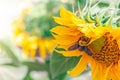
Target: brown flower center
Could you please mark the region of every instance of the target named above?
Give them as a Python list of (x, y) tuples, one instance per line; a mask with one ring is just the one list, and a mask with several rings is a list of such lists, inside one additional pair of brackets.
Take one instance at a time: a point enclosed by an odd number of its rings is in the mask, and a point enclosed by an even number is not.
[(110, 66), (113, 62), (114, 63), (118, 62), (119, 58), (120, 52), (117, 42), (115, 39), (113, 41), (113, 37), (108, 34), (106, 34), (102, 37), (104, 37), (104, 45), (100, 47), (102, 48), (100, 50), (96, 50), (92, 47), (91, 46), (90, 44), (89, 48), (92, 53), (92, 58), (93, 58), (100, 63), (102, 63), (106, 65), (106, 66)]

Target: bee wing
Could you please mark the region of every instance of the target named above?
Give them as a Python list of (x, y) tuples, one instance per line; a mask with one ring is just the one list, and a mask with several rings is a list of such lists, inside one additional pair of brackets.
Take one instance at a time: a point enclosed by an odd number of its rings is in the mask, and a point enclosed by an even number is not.
[(78, 48), (79, 47), (79, 43), (78, 45), (77, 43), (73, 45), (68, 48), (68, 50), (74, 50)]
[(92, 53), (86, 45), (84, 48), (84, 50), (88, 55), (92, 56)]

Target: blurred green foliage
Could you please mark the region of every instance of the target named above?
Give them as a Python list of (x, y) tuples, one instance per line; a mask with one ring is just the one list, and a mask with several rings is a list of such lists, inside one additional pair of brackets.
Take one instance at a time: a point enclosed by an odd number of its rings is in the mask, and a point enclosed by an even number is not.
[(107, 2), (100, 2), (98, 5), (98, 7), (102, 8), (103, 7), (108, 7), (109, 5), (109, 3)]
[(25, 30), (31, 34), (29, 35), (33, 35), (31, 36), (35, 35), (41, 38), (51, 37), (50, 31), (49, 31), (52, 27), (56, 26), (56, 25), (53, 19), (53, 16), (58, 16), (59, 14), (60, 5), (61, 6), (63, 5), (69, 8), (71, 5), (70, 3), (62, 3), (61, 1), (57, 0), (49, 0), (46, 2), (43, 1), (43, 2), (39, 0), (38, 2), (33, 4), (34, 6), (30, 14), (26, 15), (26, 17), (24, 19), (25, 25), (26, 23), (26, 28)]
[(10, 59), (12, 59), (12, 62), (10, 63), (6, 63), (3, 65), (7, 65), (18, 66), (20, 62), (19, 61), (19, 60), (12, 49), (10, 47), (8, 44), (5, 44), (7, 43), (2, 40), (0, 40), (0, 46), (1, 50), (4, 50), (7, 54)]

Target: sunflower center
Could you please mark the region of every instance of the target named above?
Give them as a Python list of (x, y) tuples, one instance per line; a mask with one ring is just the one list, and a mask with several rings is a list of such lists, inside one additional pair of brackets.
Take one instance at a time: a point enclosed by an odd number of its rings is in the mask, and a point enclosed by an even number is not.
[(113, 40), (113, 37), (108, 34), (106, 34), (102, 37), (104, 37), (104, 45), (102, 45), (100, 50), (95, 50), (95, 48), (94, 48), (90, 46), (89, 45), (90, 50), (92, 53), (92, 58), (99, 62), (100, 63), (102, 63), (106, 65), (107, 66), (112, 65), (110, 64), (118, 62), (119, 58), (120, 52), (117, 42), (114, 38)]

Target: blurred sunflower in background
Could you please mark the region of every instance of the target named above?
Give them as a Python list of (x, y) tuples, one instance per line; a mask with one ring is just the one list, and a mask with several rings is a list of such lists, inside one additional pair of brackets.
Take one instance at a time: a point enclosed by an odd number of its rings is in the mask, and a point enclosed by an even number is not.
[[(49, 28), (50, 29), (47, 23), (45, 24), (42, 22), (48, 20), (50, 22), (50, 18), (48, 17), (45, 18), (45, 14), (44, 16), (40, 14), (39, 13), (39, 7), (40, 7), (37, 3), (37, 6), (32, 7), (34, 8), (29, 8), (23, 9), (19, 18), (14, 20), (13, 23), (13, 35), (15, 44), (21, 48), (22, 48), (23, 51), (23, 55), (32, 58), (36, 57), (40, 57), (44, 59), (51, 53), (55, 45), (54, 41), (53, 43), (53, 38), (51, 36), (49, 32)], [(49, 19), (45, 19), (48, 18), (49, 18)], [(37, 11), (36, 9), (37, 7)], [(50, 16), (49, 14), (48, 16)]]
[[(38, 56), (44, 59), (48, 56), (47, 55), (51, 53), (53, 48), (54, 48), (55, 45), (52, 39), (52, 37), (48, 36), (44, 37), (42, 36), (38, 36), (37, 34), (38, 32), (45, 35), (46, 33), (45, 34), (43, 33), (45, 30), (36, 29), (37, 27), (41, 27), (41, 25), (38, 26), (37, 23), (38, 25), (40, 21), (39, 20), (41, 19), (36, 20), (35, 16), (34, 18), (33, 16), (32, 19), (27, 22), (25, 22), (23, 21), (27, 19), (25, 18), (31, 18), (31, 15), (34, 15), (29, 13), (31, 12), (28, 10), (30, 9), (24, 9), (21, 14), (19, 19), (14, 20), (13, 23), (13, 31), (15, 42), (16, 45), (23, 49), (23, 55), (26, 56), (30, 57), (31, 58), (38, 57)], [(33, 28), (31, 30), (33, 31), (30, 31), (32, 32), (25, 30), (29, 28), (30, 29), (29, 27)], [(34, 31), (36, 30), (39, 32)], [(50, 35), (49, 32), (48, 34)], [(47, 30), (49, 30), (48, 28)]]
[[(47, 0), (43, 1), (39, 0), (35, 1), (33, 0), (32, 3), (33, 4), (32, 7), (23, 9), (18, 19), (15, 19), (12, 24), (13, 24), (13, 33), (14, 39), (13, 39), (16, 45), (23, 49), (23, 55), (26, 56), (30, 57), (31, 58), (38, 57), (38, 56), (44, 59), (49, 56), (55, 46), (55, 44), (52, 36), (51, 35), (50, 31), (49, 31), (52, 27), (56, 25), (53, 20), (52, 16), (58, 14), (58, 9), (56, 8), (59, 8), (61, 4), (64, 4), (68, 7), (70, 6), (70, 3), (64, 3), (66, 2), (61, 1)], [(65, 1), (67, 2), (67, 0)], [(59, 2), (60, 4), (58, 4)], [(57, 7), (54, 7), (55, 6)]]
[[(66, 72), (69, 74), (74, 75), (72, 76), (77, 76), (86, 70), (88, 64), (90, 63), (91, 70), (92, 74), (92, 80), (120, 80), (120, 37), (119, 31), (120, 31), (119, 25), (119, 21), (117, 17), (119, 16), (118, 12), (119, 12), (118, 6), (117, 8), (110, 9), (112, 8), (103, 9), (94, 14), (90, 14), (92, 13), (92, 8), (89, 1), (88, 2), (82, 12), (80, 9), (76, 12), (80, 12), (78, 13), (80, 14), (76, 13), (75, 14), (67, 10), (63, 7), (61, 8), (60, 13), (60, 17), (54, 17), (55, 22), (61, 25), (59, 26), (57, 26), (51, 30), (52, 33), (55, 38), (57, 44), (57, 48), (63, 49), (65, 50), (60, 50), (56, 49), (56, 51), (67, 57), (72, 57), (76, 56), (77, 57), (82, 56), (78, 63), (73, 69), (73, 70)], [(116, 13), (114, 12), (115, 10), (116, 12)]]

